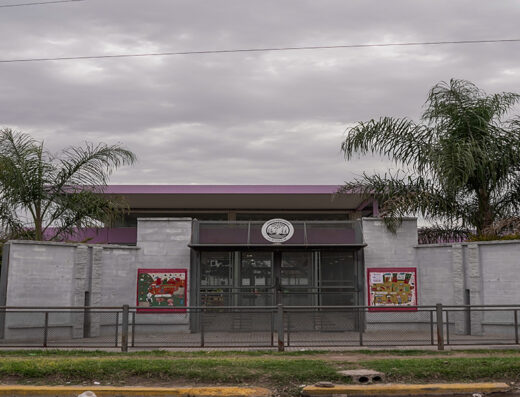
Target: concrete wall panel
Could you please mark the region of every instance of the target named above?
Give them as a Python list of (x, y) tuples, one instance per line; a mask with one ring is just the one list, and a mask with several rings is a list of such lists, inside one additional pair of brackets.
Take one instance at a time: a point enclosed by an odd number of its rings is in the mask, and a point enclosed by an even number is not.
[[(455, 298), (453, 280), (454, 271), (452, 261), (452, 250), (450, 246), (439, 246), (435, 247), (416, 247), (414, 263), (418, 270), (418, 303), (421, 305), (434, 305), (438, 303), (449, 305), (455, 304)], [(458, 280), (462, 279), (459, 275)]]
[[(70, 245), (46, 243), (19, 241), (21, 242), (10, 242), (9, 269), (7, 276), (6, 306), (70, 306), (74, 301), (74, 290), (82, 281), (75, 278), (75, 245)], [(44, 319), (44, 313), (6, 313), (4, 329), (6, 339), (17, 339), (38, 338), (43, 339)], [(60, 327), (49, 332), (58, 337), (72, 337), (72, 315), (68, 313), (62, 315), (57, 322), (50, 322), (51, 327)]]

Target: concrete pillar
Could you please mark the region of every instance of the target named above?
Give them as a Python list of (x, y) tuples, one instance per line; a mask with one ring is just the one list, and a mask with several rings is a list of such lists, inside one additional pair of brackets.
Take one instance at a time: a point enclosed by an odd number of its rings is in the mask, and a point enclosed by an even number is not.
[[(461, 244), (453, 244), (451, 248), (452, 256), (452, 279), (454, 299), (454, 305), (463, 305), (464, 303), (465, 278), (464, 265), (464, 256), (463, 249)], [(454, 312), (450, 313), (449, 319), (454, 322), (455, 334), (465, 334), (465, 313), (461, 311), (459, 312)]]
[[(90, 279), (90, 283), (89, 287), (91, 306), (101, 306), (102, 300), (103, 252), (103, 247), (92, 247)], [(100, 335), (100, 313), (90, 313), (90, 336), (95, 337)]]
[[(482, 292), (482, 284), (480, 260), (479, 245), (477, 244), (468, 244), (467, 249), (467, 266), (470, 295), (470, 300), (472, 305), (479, 305), (483, 304), (481, 290)], [(478, 310), (471, 310), (471, 335), (483, 335), (483, 330), (482, 322), (483, 320), (483, 312)]]
[[(5, 242), (2, 249), (2, 263), (0, 275), (0, 306), (7, 306), (7, 293), (9, 261), (9, 254), (10, 244)], [(5, 336), (5, 325), (6, 315), (3, 311), (0, 315), (0, 339), (3, 339)]]
[[(85, 293), (88, 289), (89, 252), (88, 247), (86, 246), (77, 246), (74, 251), (73, 274), (72, 301), (69, 303), (73, 306), (83, 306), (85, 303)], [(75, 312), (71, 314), (72, 330), (72, 338), (82, 338), (84, 334), (84, 314), (81, 312)], [(66, 306), (67, 302), (64, 302), (64, 306)]]

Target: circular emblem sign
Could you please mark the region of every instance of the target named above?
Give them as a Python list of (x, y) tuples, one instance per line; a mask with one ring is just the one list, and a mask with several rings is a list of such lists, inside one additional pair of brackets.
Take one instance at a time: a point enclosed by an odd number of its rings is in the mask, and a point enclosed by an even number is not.
[(271, 219), (263, 224), (261, 232), (265, 239), (271, 242), (279, 243), (284, 242), (288, 240), (293, 236), (294, 232), (294, 228), (292, 224), (288, 221), (283, 219)]

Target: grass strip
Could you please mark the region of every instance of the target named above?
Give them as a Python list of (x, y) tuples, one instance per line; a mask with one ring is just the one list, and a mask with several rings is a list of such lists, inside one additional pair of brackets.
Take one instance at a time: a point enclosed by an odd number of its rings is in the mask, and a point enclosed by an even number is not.
[[(253, 384), (271, 388), (282, 396), (292, 397), (298, 394), (298, 384), (312, 384), (318, 381), (329, 381), (346, 384), (346, 379), (337, 374), (337, 369), (354, 368), (368, 368), (384, 372), (390, 382), (417, 382), (424, 383), (442, 381), (472, 382), (489, 380), (520, 381), (520, 358), (495, 356), (475, 357), (381, 358), (352, 362), (346, 355), (343, 361), (329, 361), (318, 356), (302, 357), (252, 357), (236, 355), (235, 357), (176, 357), (168, 355), (162, 357), (153, 352), (147, 352), (154, 355), (134, 353), (127, 355), (103, 352), (106, 356), (101, 355), (97, 352), (80, 352), (97, 355), (93, 356), (69, 355), (44, 355), (42, 350), (41, 355), (28, 357), (24, 356), (4, 356), (0, 361), (0, 380), (48, 384), (81, 383), (98, 381), (102, 384), (144, 384), (158, 381), (182, 384), (196, 383), (203, 384)], [(178, 352), (164, 352), (172, 355)]]
[(74, 350), (52, 349), (36, 349), (32, 350), (0, 350), (0, 357), (19, 356), (39, 356), (90, 357), (145, 357), (149, 356), (166, 357), (219, 357), (240, 356), (251, 357), (274, 356), (305, 356), (331, 353), (330, 352), (319, 350), (306, 350), (286, 352), (280, 352), (272, 350), (229, 351), (224, 350), (206, 351), (177, 351), (155, 350), (138, 351), (126, 353), (106, 351), (102, 350)]
[(370, 356), (400, 356), (404, 357), (423, 356), (429, 355), (433, 356), (440, 355), (444, 356), (465, 354), (463, 355), (483, 355), (487, 356), (492, 355), (520, 355), (520, 349), (471, 349), (446, 351), (424, 350), (400, 350), (394, 349), (390, 350), (370, 350), (366, 349), (362, 350), (337, 351), (333, 352), (324, 350), (305, 350), (280, 352), (271, 350), (229, 351), (222, 350), (208, 351), (180, 351), (150, 350), (125, 353), (100, 350), (74, 350), (52, 349), (35, 349), (33, 350), (0, 350), (0, 357), (111, 357), (173, 357), (184, 358), (193, 357), (197, 358), (208, 357), (267, 357), (271, 356), (276, 357), (301, 357), (327, 355), (344, 356), (348, 358), (349, 354), (358, 354)]
[(381, 356), (385, 355), (400, 356), (409, 356), (440, 355), (444, 356), (448, 355), (458, 355), (462, 354), (467, 355), (520, 355), (520, 349), (466, 349), (442, 351), (434, 350), (419, 350), (421, 349), (407, 350), (389, 349), (387, 350), (357, 350), (355, 353), (366, 355), (374, 355)]
[(56, 383), (65, 382), (80, 383), (86, 381), (115, 382), (138, 378), (164, 380), (187, 380), (208, 383), (238, 383), (249, 382), (261, 379), (273, 384), (312, 382), (320, 380), (337, 380), (341, 378), (336, 374), (336, 368), (322, 360), (315, 360), (293, 359), (289, 360), (267, 359), (218, 359), (214, 358), (186, 359), (161, 359), (147, 360), (143, 358), (55, 358), (39, 357), (30, 359), (8, 358), (0, 361), (0, 377), (15, 377), (21, 379), (39, 380), (51, 381)]
[(459, 381), (463, 382), (493, 380), (517, 381), (520, 380), (520, 359), (516, 357), (475, 357), (465, 358), (451, 357), (449, 358), (389, 359), (383, 359), (364, 361), (358, 364), (364, 367), (380, 371), (386, 374), (388, 380), (393, 381), (408, 382), (439, 381)]

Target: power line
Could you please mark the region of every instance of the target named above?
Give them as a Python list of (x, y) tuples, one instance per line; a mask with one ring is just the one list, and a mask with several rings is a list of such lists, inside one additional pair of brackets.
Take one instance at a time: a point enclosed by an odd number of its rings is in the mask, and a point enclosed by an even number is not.
[[(416, 42), (392, 43), (364, 44), (318, 46), (286, 47), (259, 48), (239, 49), (209, 50), (170, 52), (146, 53), (123, 54), (105, 55), (83, 56), (58, 57), (52, 58), (36, 58), (0, 59), (0, 63), (31, 62), (61, 61), (72, 60), (97, 59), (123, 58), (161, 56), (190, 55), (236, 53), (259, 52), (290, 51), (308, 50), (331, 49), (367, 48), (378, 47), (420, 46), (439, 45), (446, 45), (453, 44), (457, 45), (468, 44), (495, 43), (503, 43), (520, 42), (520, 39), (496, 39), (494, 40), (470, 40), (448, 41)], [(83, 0), (67, 0), (70, 1), (85, 1)]]
[(25, 6), (42, 5), (49, 4), (64, 3), (73, 2), (86, 1), (84, 0), (57, 0), (55, 1), (38, 2), (24, 3), (14, 4), (4, 5), (0, 5), (0, 8), (19, 7)]

